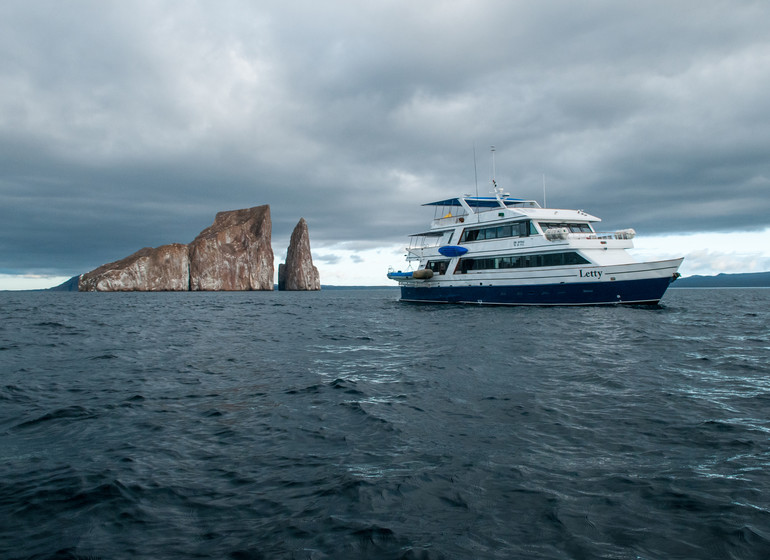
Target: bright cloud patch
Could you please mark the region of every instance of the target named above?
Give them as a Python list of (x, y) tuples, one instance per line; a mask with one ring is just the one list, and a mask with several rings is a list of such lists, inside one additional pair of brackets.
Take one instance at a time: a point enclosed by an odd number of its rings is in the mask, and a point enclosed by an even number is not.
[(319, 270), (322, 284), (333, 285), (356, 285), (371, 286), (396, 285), (391, 281), (386, 278), (388, 267), (392, 266), (397, 269), (406, 267), (403, 247), (397, 246), (378, 247), (363, 249), (353, 249), (344, 244), (327, 247), (318, 253), (323, 253), (324, 257), (316, 261), (314, 256), (314, 263)]
[(698, 275), (713, 275), (721, 273), (740, 273), (770, 271), (770, 228), (763, 231), (753, 232), (718, 233), (700, 233), (683, 235), (637, 237), (634, 242), (636, 248), (631, 252), (640, 260), (657, 260), (685, 256), (680, 272), (685, 276)]
[(58, 285), (70, 279), (66, 277), (35, 275), (18, 275), (0, 274), (0, 290), (28, 290), (47, 289)]

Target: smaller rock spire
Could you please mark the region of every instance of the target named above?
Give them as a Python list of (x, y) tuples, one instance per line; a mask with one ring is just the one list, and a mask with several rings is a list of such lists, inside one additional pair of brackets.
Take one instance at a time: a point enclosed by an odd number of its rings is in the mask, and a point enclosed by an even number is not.
[(278, 276), (278, 289), (284, 291), (315, 291), (321, 289), (318, 269), (313, 265), (309, 239), (308, 227), (304, 218), (300, 218), (299, 222), (292, 233), (285, 264), (279, 265)]

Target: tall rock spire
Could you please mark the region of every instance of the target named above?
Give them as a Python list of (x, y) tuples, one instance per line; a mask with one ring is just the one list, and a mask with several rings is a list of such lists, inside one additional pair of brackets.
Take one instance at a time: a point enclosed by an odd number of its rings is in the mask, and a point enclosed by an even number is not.
[(313, 265), (309, 239), (308, 226), (302, 217), (292, 233), (285, 264), (279, 265), (279, 290), (288, 291), (315, 291), (321, 289), (319, 272), (317, 268)]
[(268, 205), (251, 208), (218, 213), (213, 224), (201, 232), (189, 246), (190, 264), (190, 291), (227, 290), (273, 290), (273, 254), (271, 244), (271, 224), (270, 209)]

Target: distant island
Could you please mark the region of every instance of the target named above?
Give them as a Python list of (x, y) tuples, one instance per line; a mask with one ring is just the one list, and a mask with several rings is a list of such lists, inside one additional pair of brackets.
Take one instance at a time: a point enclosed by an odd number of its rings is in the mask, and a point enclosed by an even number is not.
[[(341, 285), (330, 285), (322, 284), (320, 287), (321, 290), (360, 290), (381, 289), (392, 290), (394, 291), (400, 288), (396, 285), (357, 285), (353, 286)], [(63, 291), (78, 292), (78, 285), (80, 276), (75, 276), (61, 284), (47, 289), (39, 290), (29, 290), (32, 291)], [(279, 290), (279, 286), (275, 283), (274, 288), (277, 292)]]
[[(72, 278), (50, 290), (59, 291), (233, 291), (274, 290), (274, 257), (271, 244), (272, 225), (269, 204), (255, 207), (217, 213), (213, 224), (205, 229), (189, 244), (172, 243), (155, 248), (146, 247), (120, 260), (105, 264), (91, 271)], [(292, 234), (285, 263), (278, 265), (278, 291), (316, 291), (321, 289), (319, 272), (312, 262), (307, 222), (301, 217)]]
[(701, 276), (699, 275), (681, 278), (672, 284), (670, 288), (709, 288), (732, 287), (770, 287), (770, 272), (760, 272), (758, 273), (724, 274), (719, 274), (715, 276)]

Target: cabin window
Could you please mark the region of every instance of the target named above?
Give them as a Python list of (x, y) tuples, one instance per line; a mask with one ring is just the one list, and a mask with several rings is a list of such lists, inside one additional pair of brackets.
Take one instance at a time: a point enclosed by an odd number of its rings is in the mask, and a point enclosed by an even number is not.
[(574, 265), (591, 264), (583, 257), (575, 252), (562, 253), (564, 258), (563, 263), (565, 265)]
[(455, 271), (462, 274), (473, 271), (503, 269), (544, 267), (589, 264), (589, 261), (576, 252), (561, 252), (557, 253), (531, 254), (527, 255), (514, 255), (484, 258), (461, 258)]
[(567, 228), (570, 232), (575, 233), (594, 233), (589, 223), (559, 223), (539, 222), (539, 224), (544, 234), (547, 229), (556, 228)]
[(538, 234), (533, 222), (527, 220), (492, 227), (465, 229), (462, 234), (460, 239), (460, 243), (484, 240), (489, 240), (514, 237), (523, 237)]
[(447, 260), (432, 260), (427, 262), (425, 268), (432, 270), (434, 274), (441, 275), (445, 274), (448, 268), (450, 260), (446, 259)]

